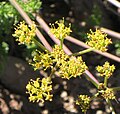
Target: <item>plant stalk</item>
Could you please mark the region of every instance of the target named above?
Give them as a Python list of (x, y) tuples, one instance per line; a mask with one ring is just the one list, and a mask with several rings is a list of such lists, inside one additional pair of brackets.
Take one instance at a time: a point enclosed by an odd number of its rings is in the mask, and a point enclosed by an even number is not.
[(113, 91), (120, 91), (120, 87), (114, 87), (110, 89), (113, 89)]
[(60, 43), (60, 47), (62, 50), (63, 46), (63, 39), (61, 37)]
[(31, 39), (35, 42), (36, 46), (37, 44), (41, 49), (46, 50), (47, 50), (43, 45), (34, 38)]
[(110, 107), (110, 108), (112, 112), (112, 114), (116, 114), (114, 109), (110, 100), (109, 99), (107, 100), (106, 101)]
[(104, 84), (106, 88), (107, 86), (108, 79), (107, 75), (104, 79)]
[(91, 82), (92, 82), (93, 86), (94, 84), (98, 89), (99, 82), (93, 77), (89, 76), (86, 74), (85, 73), (86, 78)]
[(86, 49), (82, 51), (69, 55), (71, 56), (76, 56), (84, 54), (90, 52), (94, 50), (94, 48), (90, 48)]
[(56, 64), (55, 67), (53, 67), (51, 72), (49, 76), (50, 77), (52, 78), (52, 76), (56, 71), (56, 66), (57, 68)]

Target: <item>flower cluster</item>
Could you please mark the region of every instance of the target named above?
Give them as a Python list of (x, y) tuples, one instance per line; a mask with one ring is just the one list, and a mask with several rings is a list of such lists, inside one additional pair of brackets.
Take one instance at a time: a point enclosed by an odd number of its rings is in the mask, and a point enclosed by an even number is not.
[(54, 58), (53, 61), (57, 63), (57, 66), (59, 66), (70, 57), (66, 54), (65, 54), (64, 50), (59, 47), (61, 46), (55, 45), (52, 52), (51, 53), (52, 58)]
[(72, 56), (73, 57), (70, 57), (68, 61), (65, 61), (61, 64), (60, 69), (58, 73), (60, 74), (62, 78), (65, 78), (70, 79), (71, 77), (75, 77), (79, 76), (84, 73), (87, 68), (86, 63), (85, 65), (85, 61), (84, 63), (81, 56), (76, 58)]
[(17, 38), (16, 41), (19, 41), (19, 44), (28, 44), (32, 43), (32, 38), (35, 37), (35, 33), (36, 27), (34, 23), (30, 26), (30, 28), (24, 23), (26, 22), (20, 22), (20, 24), (18, 24), (18, 25), (15, 29), (15, 33), (12, 35)]
[(56, 38), (61, 40), (65, 38), (67, 36), (72, 32), (70, 28), (71, 26), (69, 23), (69, 27), (66, 27), (64, 23), (64, 19), (58, 22), (57, 20), (55, 23), (57, 27), (57, 29), (54, 24), (51, 24), (51, 28), (50, 32), (54, 34)]
[(37, 69), (41, 69), (39, 68), (43, 67), (45, 71), (48, 68), (52, 68), (55, 64), (59, 70), (58, 72), (62, 78), (70, 79), (71, 77), (75, 77), (79, 76), (84, 73), (84, 72), (87, 68), (86, 64), (83, 61), (81, 56), (76, 58), (76, 57), (71, 56), (71, 57), (66, 54), (65, 54), (64, 50), (59, 47), (61, 46), (55, 45), (55, 47), (54, 47), (52, 52), (51, 53), (47, 51), (45, 52), (47, 53), (42, 53), (38, 51), (35, 53), (37, 54), (35, 54), (33, 59), (34, 63), (31, 64), (33, 65), (35, 70)]
[(103, 52), (107, 51), (107, 46), (112, 43), (111, 39), (109, 39), (107, 38), (107, 34), (106, 34), (101, 31), (96, 29), (96, 30), (94, 33), (91, 29), (90, 32), (92, 32), (87, 34), (89, 40), (86, 42), (89, 46), (95, 49), (99, 50)]
[(51, 58), (51, 57), (50, 53), (46, 50), (46, 53), (43, 53), (37, 50), (36, 51), (34, 54), (33, 63), (32, 64), (30, 63), (32, 65), (33, 65), (35, 70), (40, 69), (42, 66), (46, 71), (47, 68), (52, 67), (53, 61)]
[(52, 89), (52, 87), (51, 83), (52, 83), (49, 77), (45, 78), (44, 77), (41, 81), (38, 77), (35, 81), (33, 80), (32, 80), (28, 83), (26, 87), (27, 91), (27, 92), (30, 96), (29, 95), (29, 100), (33, 102), (37, 101), (37, 102), (41, 101), (40, 102), (44, 103), (45, 100), (53, 101), (52, 100), (53, 95), (51, 94), (50, 93)]
[(104, 62), (106, 63), (102, 66), (99, 66), (96, 68), (97, 70), (100, 74), (100, 76), (104, 76), (109, 78), (113, 73), (115, 69), (115, 66), (113, 65), (110, 66), (109, 62)]
[(89, 109), (91, 99), (90, 98), (88, 95), (79, 95), (78, 98), (78, 100), (76, 100), (76, 104), (79, 105), (82, 110), (82, 112), (86, 112), (87, 110), (88, 109)]
[(115, 97), (113, 89), (109, 88), (104, 89), (106, 90), (99, 90), (98, 93), (100, 93), (100, 96), (107, 100), (110, 99), (112, 100), (115, 99), (117, 98)]
[(114, 94), (114, 92), (112, 88), (109, 88), (104, 85), (104, 83), (100, 83), (98, 86), (98, 93), (96, 95), (103, 98), (107, 100), (110, 99), (112, 100), (116, 98)]

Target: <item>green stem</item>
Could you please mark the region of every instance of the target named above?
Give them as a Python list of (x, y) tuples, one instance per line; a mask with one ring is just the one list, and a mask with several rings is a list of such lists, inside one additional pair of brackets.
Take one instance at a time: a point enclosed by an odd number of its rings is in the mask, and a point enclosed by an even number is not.
[(98, 97), (99, 93), (97, 93), (90, 98), (91, 101), (96, 98)]
[(82, 51), (75, 53), (71, 54), (70, 56), (76, 56), (84, 54), (90, 52), (94, 50), (94, 48), (89, 48), (87, 49), (86, 49)]
[(108, 79), (107, 75), (104, 79), (104, 84), (106, 88), (107, 86)]
[(90, 81), (91, 81), (93, 85), (95, 85), (98, 89), (98, 86), (99, 82), (98, 82), (94, 79), (92, 78), (94, 77), (91, 77), (86, 74), (85, 73), (86, 78)]
[(56, 64), (55, 67), (53, 67), (50, 75), (48, 76), (52, 78), (52, 76), (56, 71), (56, 66), (57, 68)]
[(31, 39), (35, 42), (36, 46), (37, 44), (41, 49), (46, 50), (47, 50), (43, 45), (34, 38)]
[(63, 46), (63, 40), (64, 42), (63, 38), (61, 38), (60, 43), (60, 47), (62, 50)]
[(116, 114), (114, 109), (110, 100), (109, 99), (107, 100), (106, 101), (110, 107), (110, 109), (112, 112), (112, 114)]
[(110, 89), (113, 89), (113, 91), (120, 91), (120, 87), (114, 87)]

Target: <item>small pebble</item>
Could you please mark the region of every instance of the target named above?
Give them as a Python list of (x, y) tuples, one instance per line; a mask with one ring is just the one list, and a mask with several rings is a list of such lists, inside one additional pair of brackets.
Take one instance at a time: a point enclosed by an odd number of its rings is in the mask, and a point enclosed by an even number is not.
[(64, 98), (68, 96), (66, 95), (68, 95), (66, 91), (63, 91), (60, 96), (62, 97), (60, 98)]
[(99, 110), (95, 113), (98, 114), (103, 114), (105, 113), (101, 110)]

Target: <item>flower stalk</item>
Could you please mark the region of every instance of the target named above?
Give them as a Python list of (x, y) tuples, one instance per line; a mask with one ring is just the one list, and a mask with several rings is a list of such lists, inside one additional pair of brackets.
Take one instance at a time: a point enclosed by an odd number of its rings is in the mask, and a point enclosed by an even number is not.
[(32, 38), (32, 39), (36, 45), (37, 45), (43, 50), (47, 50), (43, 45), (34, 38)]
[(60, 49), (63, 49), (63, 41), (65, 40), (61, 38), (60, 43)]
[(108, 78), (107, 75), (104, 79), (104, 85), (107, 87)]
[(97, 88), (98, 88), (99, 83), (96, 81), (91, 77), (84, 73), (84, 74), (89, 81), (92, 82), (93, 85)]
[(120, 91), (120, 87), (113, 87), (112, 89), (115, 91)]
[(75, 53), (71, 54), (70, 56), (76, 56), (84, 54), (92, 51), (96, 49), (92, 48), (89, 48), (87, 49), (86, 49), (82, 51)]
[(111, 111), (112, 111), (112, 114), (116, 114), (116, 113), (110, 100), (106, 100), (106, 102), (107, 102), (109, 106)]

